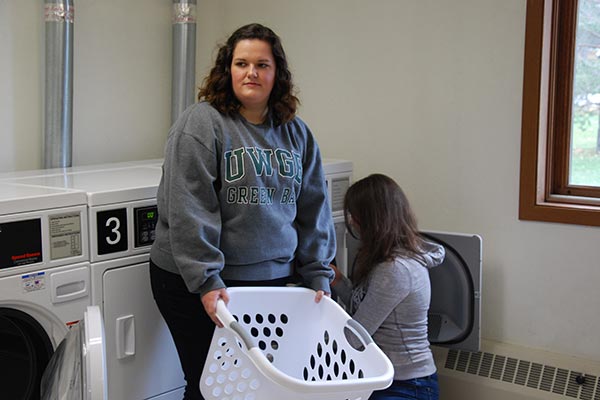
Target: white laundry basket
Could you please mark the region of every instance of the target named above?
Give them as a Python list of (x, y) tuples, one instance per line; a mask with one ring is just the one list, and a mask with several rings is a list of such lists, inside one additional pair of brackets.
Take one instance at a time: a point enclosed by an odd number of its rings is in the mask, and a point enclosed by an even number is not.
[[(225, 327), (215, 329), (209, 352), (200, 382), (200, 389), (205, 399), (236, 400), (367, 400), (373, 390), (384, 389), (392, 383), (394, 371), (391, 362), (373, 341), (364, 328), (350, 317), (336, 302), (326, 297), (319, 303), (314, 303), (315, 292), (309, 289), (294, 287), (241, 287), (227, 289), (231, 299), (226, 307), (222, 300), (218, 302), (217, 315)], [(359, 343), (353, 347), (349, 342), (344, 331), (350, 332), (351, 341)]]

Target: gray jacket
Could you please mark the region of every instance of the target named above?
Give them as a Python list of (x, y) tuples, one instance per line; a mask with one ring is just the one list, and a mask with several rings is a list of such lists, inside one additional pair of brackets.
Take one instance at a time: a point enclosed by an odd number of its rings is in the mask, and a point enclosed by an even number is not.
[(364, 326), (375, 342), (390, 359), (395, 369), (394, 380), (404, 380), (428, 376), (437, 371), (429, 345), (428, 336), (427, 316), (430, 303), (431, 291), (428, 269), (441, 264), (445, 255), (444, 247), (431, 243), (426, 243), (422, 259), (399, 257), (391, 261), (378, 264), (370, 273), (365, 284), (353, 287), (349, 279), (345, 278), (334, 287), (335, 291), (346, 304), (354, 319)]

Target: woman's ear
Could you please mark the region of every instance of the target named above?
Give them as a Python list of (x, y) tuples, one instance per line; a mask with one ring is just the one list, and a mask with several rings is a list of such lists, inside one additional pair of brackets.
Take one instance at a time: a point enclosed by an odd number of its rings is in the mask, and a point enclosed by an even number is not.
[(352, 215), (348, 214), (347, 219), (347, 227), (349, 232), (355, 239), (360, 240), (360, 225)]
[(360, 227), (360, 223), (359, 222), (356, 218), (351, 215), (353, 214), (348, 213), (348, 218), (349, 224), (354, 225), (352, 226)]

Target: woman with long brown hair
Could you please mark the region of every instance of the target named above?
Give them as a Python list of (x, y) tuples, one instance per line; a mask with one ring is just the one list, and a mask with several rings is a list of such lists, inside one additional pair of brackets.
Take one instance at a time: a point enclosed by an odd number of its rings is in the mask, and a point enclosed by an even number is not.
[(351, 234), (361, 241), (354, 263), (352, 281), (337, 271), (333, 289), (344, 302), (355, 320), (363, 325), (377, 344), (391, 360), (395, 370), (394, 381), (390, 388), (372, 393), (371, 400), (405, 399), (419, 399), (436, 400), (439, 393), (436, 370), (427, 335), (427, 317), (431, 292), (428, 269), (438, 265), (442, 262), (445, 254), (443, 247), (426, 241), (419, 235), (416, 220), (405, 194), (393, 179), (381, 174), (373, 174), (354, 183), (345, 194), (344, 208), (347, 228)]

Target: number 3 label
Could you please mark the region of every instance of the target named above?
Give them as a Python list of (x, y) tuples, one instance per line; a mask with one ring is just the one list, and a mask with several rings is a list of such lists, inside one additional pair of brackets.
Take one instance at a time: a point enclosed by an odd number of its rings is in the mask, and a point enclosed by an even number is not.
[(126, 251), (128, 248), (127, 225), (127, 209), (124, 208), (110, 210), (100, 211), (96, 213), (97, 235), (97, 250), (99, 255), (107, 254)]
[(110, 227), (114, 222), (114, 226), (111, 231), (115, 236), (114, 240), (110, 237), (106, 237), (106, 240), (109, 245), (113, 245), (117, 244), (120, 240), (121, 238), (121, 234), (119, 231), (120, 225), (120, 221), (119, 219), (115, 217), (110, 217), (106, 222), (106, 227), (110, 228)]

